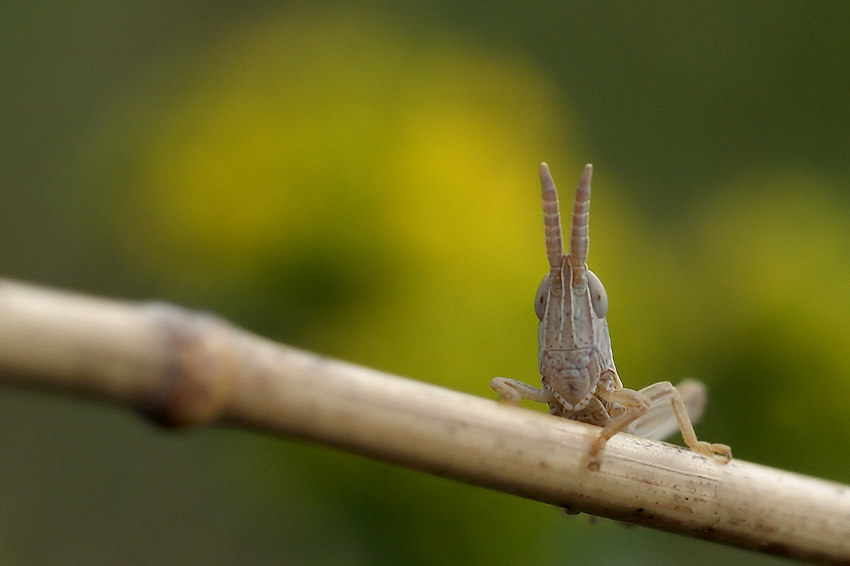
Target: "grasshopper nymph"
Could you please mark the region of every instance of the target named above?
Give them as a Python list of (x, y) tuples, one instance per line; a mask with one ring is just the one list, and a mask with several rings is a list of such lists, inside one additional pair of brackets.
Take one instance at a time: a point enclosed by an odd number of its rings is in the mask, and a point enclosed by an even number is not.
[(727, 445), (706, 443), (697, 439), (690, 419), (699, 419), (705, 398), (705, 386), (694, 380), (685, 380), (675, 387), (668, 381), (655, 383), (637, 391), (623, 387), (614, 364), (606, 318), (608, 299), (601, 281), (586, 265), (588, 250), (588, 218), (592, 165), (586, 165), (576, 191), (573, 205), (568, 256), (564, 253), (556, 188), (546, 164), (542, 162), (540, 169), (546, 252), (550, 269), (538, 288), (533, 308), (540, 322), (538, 332), (538, 357), (542, 388), (537, 388), (512, 379), (496, 377), (489, 383), (502, 399), (514, 404), (523, 398), (549, 404), (551, 414), (599, 426), (603, 428), (590, 447), (590, 469), (599, 469), (601, 451), (612, 436), (622, 431), (660, 440), (679, 429), (686, 444), (695, 452), (726, 462), (731, 458), (731, 450)]

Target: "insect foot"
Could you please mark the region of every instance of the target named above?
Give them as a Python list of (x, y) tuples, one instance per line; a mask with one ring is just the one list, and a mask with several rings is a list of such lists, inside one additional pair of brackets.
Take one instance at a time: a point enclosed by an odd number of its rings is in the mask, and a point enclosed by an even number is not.
[(608, 298), (601, 281), (586, 265), (589, 247), (588, 227), (591, 187), (592, 165), (586, 165), (579, 181), (572, 206), (568, 254), (564, 249), (557, 192), (547, 165), (543, 162), (540, 166), (545, 251), (550, 269), (539, 285), (534, 301), (534, 311), (538, 319), (538, 359), (541, 384), (539, 388), (505, 377), (494, 377), (489, 384), (507, 403), (517, 404), (522, 398), (548, 404), (551, 414), (602, 427), (601, 432), (590, 446), (588, 468), (598, 470), (601, 463), (601, 454), (608, 440), (619, 432), (628, 432), (659, 441), (679, 429), (690, 450), (724, 463), (732, 459), (729, 446), (698, 441), (691, 420), (699, 420), (705, 400), (705, 386), (694, 380), (683, 380), (678, 389), (668, 382), (659, 382), (638, 391), (624, 388), (614, 363), (606, 317)]
[(708, 457), (719, 461), (724, 464), (729, 462), (732, 458), (731, 449), (728, 445), (716, 443), (710, 443), (703, 441), (697, 441), (695, 445), (688, 447), (693, 451), (704, 455)]

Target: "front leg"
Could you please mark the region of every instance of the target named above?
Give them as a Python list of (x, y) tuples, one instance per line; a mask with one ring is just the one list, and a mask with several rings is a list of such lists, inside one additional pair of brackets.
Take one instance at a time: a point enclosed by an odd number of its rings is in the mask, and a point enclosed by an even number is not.
[(631, 423), (643, 416), (652, 405), (666, 399), (670, 400), (673, 412), (684, 441), (691, 450), (711, 458), (718, 457), (723, 464), (731, 460), (731, 450), (727, 445), (710, 443), (698, 440), (679, 391), (669, 382), (659, 382), (637, 391), (627, 389), (601, 390), (596, 394), (605, 401), (617, 403), (626, 408), (625, 412), (605, 427), (591, 447), (590, 453), (591, 459), (589, 465), (590, 469), (598, 469), (599, 463), (598, 454), (612, 436), (628, 427)]
[(602, 459), (598, 455), (609, 439), (626, 428), (634, 421), (646, 413), (653, 401), (643, 394), (644, 389), (640, 392), (625, 388), (616, 388), (611, 390), (599, 389), (596, 393), (597, 397), (606, 402), (618, 404), (623, 407), (624, 411), (605, 426), (591, 446), (589, 453), (590, 459), (587, 467), (592, 470), (598, 470)]
[(502, 377), (494, 377), (490, 382), (490, 386), (495, 392), (499, 394), (500, 399), (514, 405), (518, 404), (521, 399), (526, 399), (542, 403), (549, 403), (555, 400), (554, 396), (548, 389), (535, 387), (513, 379)]

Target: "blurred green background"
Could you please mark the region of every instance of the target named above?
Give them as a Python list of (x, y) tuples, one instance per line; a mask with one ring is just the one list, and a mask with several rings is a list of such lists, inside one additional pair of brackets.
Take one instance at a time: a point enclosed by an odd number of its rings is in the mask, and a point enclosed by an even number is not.
[[(850, 483), (846, 438), (850, 420), (850, 3), (774, 2), (375, 2), (36, 1), (0, 3), (0, 275), (129, 300), (161, 299), (214, 311), (257, 333), (304, 348), (490, 398), (489, 377), (501, 374), (536, 383), (536, 321), (530, 304), (545, 267), (536, 164), (546, 159), (567, 201), (585, 161), (595, 163), (590, 265), (607, 286), (611, 306), (608, 317), (618, 369), (627, 387), (694, 376), (710, 385), (710, 405), (697, 433), (706, 440), (729, 443), (738, 458)], [(222, 428), (168, 433), (113, 407), (8, 388), (0, 389), (0, 564), (716, 564), (773, 564), (780, 560), (644, 529), (566, 518), (548, 506), (284, 439)]]

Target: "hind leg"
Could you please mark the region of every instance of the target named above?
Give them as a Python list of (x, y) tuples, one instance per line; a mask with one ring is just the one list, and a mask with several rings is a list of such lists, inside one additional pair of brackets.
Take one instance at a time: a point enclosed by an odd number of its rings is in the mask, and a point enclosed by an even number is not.
[[(670, 436), (680, 429), (671, 404), (667, 399), (662, 398), (654, 402), (646, 412), (632, 423), (628, 431), (640, 437), (658, 440), (662, 440)], [(691, 423), (695, 424), (701, 419), (706, 400), (706, 387), (699, 381), (692, 379), (685, 379), (674, 386), (679, 392)]]
[(653, 402), (658, 400), (669, 399), (673, 410), (674, 415), (685, 444), (693, 451), (704, 455), (710, 458), (719, 458), (724, 464), (731, 459), (731, 450), (729, 446), (722, 444), (716, 444), (698, 440), (689, 417), (686, 406), (679, 391), (669, 382), (658, 382), (639, 391)]

